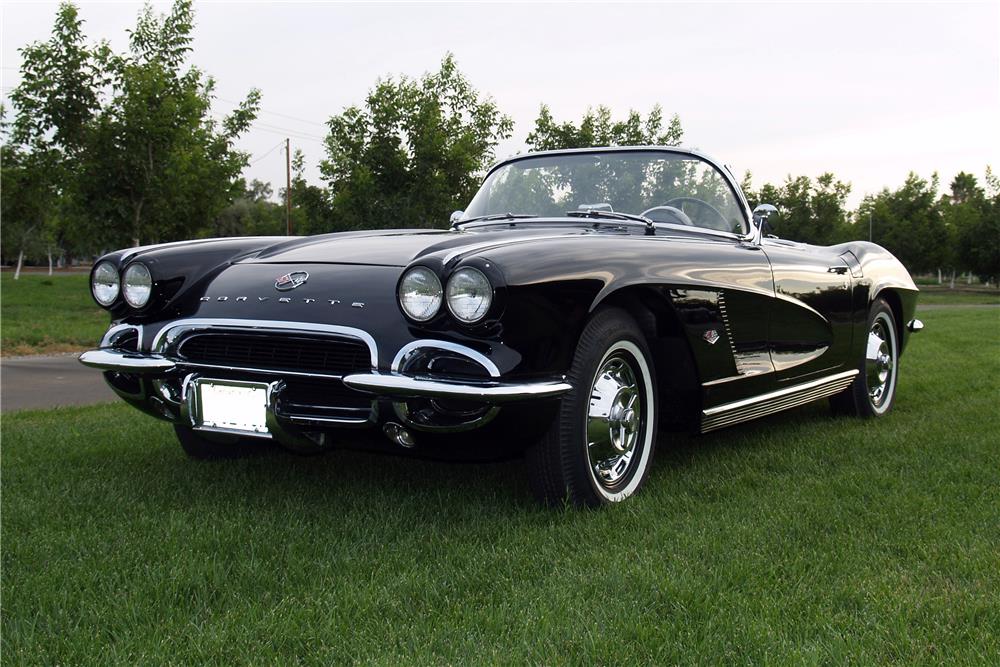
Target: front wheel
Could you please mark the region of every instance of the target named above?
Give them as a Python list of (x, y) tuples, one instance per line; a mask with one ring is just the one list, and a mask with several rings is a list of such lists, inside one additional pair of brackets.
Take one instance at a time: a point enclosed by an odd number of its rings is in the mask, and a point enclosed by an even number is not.
[(657, 412), (655, 376), (649, 348), (634, 319), (620, 309), (607, 309), (597, 313), (586, 326), (578, 344), (568, 378), (574, 389), (564, 396), (558, 413), (546, 435), (527, 452), (526, 461), (533, 492), (546, 504), (559, 504), (566, 501), (578, 506), (595, 506), (624, 500), (639, 489), (650, 470), (655, 440)]
[(830, 399), (835, 413), (869, 418), (882, 416), (890, 410), (894, 401), (898, 377), (899, 349), (899, 337), (895, 318), (891, 309), (884, 299), (879, 298), (874, 302), (869, 312), (868, 329), (864, 350), (858, 366), (859, 373), (848, 388)]

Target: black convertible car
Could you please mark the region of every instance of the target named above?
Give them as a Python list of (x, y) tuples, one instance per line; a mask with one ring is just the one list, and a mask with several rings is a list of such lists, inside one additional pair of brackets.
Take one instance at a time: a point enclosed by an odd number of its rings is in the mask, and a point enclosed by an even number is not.
[(910, 334), (923, 326), (914, 317), (917, 289), (904, 267), (885, 249), (864, 241), (819, 248), (771, 236), (767, 217), (777, 209), (764, 204), (752, 213), (729, 170), (693, 150), (650, 147), (573, 150), (519, 155), (494, 166), (466, 210), (453, 214), (451, 229), (348, 232), (311, 237), (233, 238), (164, 244), (111, 252), (96, 263), (91, 278), (93, 297), (114, 319), (99, 348), (82, 354), (80, 362), (103, 371), (110, 386), (131, 405), (173, 424), (184, 451), (195, 458), (226, 457), (248, 450), (252, 439), (268, 439), (301, 452), (376, 440), (412, 450), (473, 457), (505, 447), (524, 451), (532, 486), (543, 502), (594, 505), (622, 500), (638, 490), (649, 470), (658, 433), (674, 430), (710, 431), (828, 397), (836, 411), (864, 417), (879, 417), (891, 409), (898, 384), (898, 363)]

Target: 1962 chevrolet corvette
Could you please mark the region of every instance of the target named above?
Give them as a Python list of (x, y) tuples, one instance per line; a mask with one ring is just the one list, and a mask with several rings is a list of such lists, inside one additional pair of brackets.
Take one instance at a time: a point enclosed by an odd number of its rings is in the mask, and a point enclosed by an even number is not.
[(99, 348), (82, 354), (80, 362), (103, 371), (110, 386), (131, 405), (173, 423), (184, 451), (195, 458), (228, 457), (246, 449), (250, 439), (270, 439), (290, 449), (313, 450), (366, 439), (354, 428), (384, 433), (392, 446), (475, 455), (495, 442), (524, 451), (532, 487), (543, 502), (594, 505), (622, 500), (637, 490), (649, 472), (658, 430), (710, 431), (828, 397), (837, 412), (876, 418), (891, 410), (897, 388), (899, 360), (910, 334), (923, 326), (914, 317), (917, 289), (904, 267), (881, 247), (861, 241), (820, 248), (783, 240), (768, 233), (773, 206), (761, 205), (752, 214), (731, 172), (705, 155), (683, 149), (648, 147), (558, 151), (517, 156), (494, 166), (466, 210), (453, 214), (451, 229), (348, 232), (301, 238), (231, 238), (165, 244), (117, 251), (100, 258), (91, 273), (92, 294), (114, 319)]

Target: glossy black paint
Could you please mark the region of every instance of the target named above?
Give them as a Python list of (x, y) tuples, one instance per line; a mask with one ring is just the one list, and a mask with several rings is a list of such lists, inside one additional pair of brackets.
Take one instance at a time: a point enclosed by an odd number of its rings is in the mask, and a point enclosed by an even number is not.
[[(867, 312), (874, 298), (886, 297), (896, 314), (904, 348), (909, 335), (904, 325), (914, 314), (917, 289), (901, 264), (881, 247), (860, 241), (826, 248), (676, 226), (658, 225), (651, 236), (642, 225), (568, 218), (470, 224), (466, 229), (352, 232), (303, 238), (223, 239), (118, 251), (103, 257), (124, 269), (130, 262), (144, 261), (155, 279), (151, 306), (137, 312), (118, 302), (110, 309), (115, 323), (143, 324), (141, 351), (150, 351), (157, 333), (166, 325), (183, 318), (226, 318), (333, 324), (365, 330), (377, 340), (379, 371), (388, 372), (399, 349), (414, 340), (433, 339), (461, 344), (484, 355), (496, 365), (504, 379), (559, 378), (567, 371), (586, 320), (597, 309), (610, 304), (628, 309), (642, 326), (655, 352), (664, 400), (686, 412), (677, 423), (692, 422), (700, 410), (771, 391), (791, 383), (856, 366), (865, 344)], [(435, 318), (422, 324), (408, 320), (396, 301), (396, 287), (406, 268), (420, 265), (437, 272), (443, 285), (456, 269), (472, 265), (487, 274), (495, 288), (494, 303), (483, 322), (462, 325), (443, 308)], [(293, 290), (279, 293), (273, 284), (278, 277), (291, 270), (309, 272), (308, 282)]]

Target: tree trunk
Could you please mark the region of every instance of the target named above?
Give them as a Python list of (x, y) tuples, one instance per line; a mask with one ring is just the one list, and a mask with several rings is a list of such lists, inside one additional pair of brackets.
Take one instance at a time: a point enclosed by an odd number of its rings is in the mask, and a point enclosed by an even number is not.
[(19, 279), (23, 262), (24, 252), (22, 248), (19, 252), (15, 273), (13, 279), (17, 280)]
[(950, 282), (950, 289), (954, 289), (955, 287), (955, 270), (953, 269), (951, 273)]
[(47, 250), (48, 266), (48, 275), (51, 276), (53, 275), (53, 262), (51, 249)]
[(943, 280), (942, 275), (942, 271), (940, 267), (938, 270), (938, 279), (937, 281), (939, 285), (942, 284)]
[(967, 284), (970, 285), (972, 284), (972, 275), (970, 270), (968, 273), (967, 271)]

